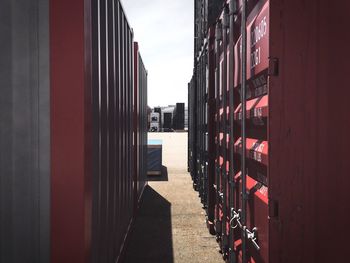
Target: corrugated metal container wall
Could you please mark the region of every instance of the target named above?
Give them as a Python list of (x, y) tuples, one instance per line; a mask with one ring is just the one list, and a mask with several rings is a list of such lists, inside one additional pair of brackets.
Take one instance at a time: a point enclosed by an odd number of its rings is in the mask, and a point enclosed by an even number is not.
[(134, 172), (133, 134), (134, 67), (134, 53), (133, 34), (123, 9), (119, 1), (95, 1), (92, 6), (92, 41), (93, 91), (92, 95), (93, 109), (93, 125), (94, 129), (93, 138), (94, 167), (93, 182), (93, 244), (93, 262), (112, 262), (117, 260), (124, 243), (126, 235), (130, 226), (134, 207)]
[[(268, 262), (268, 176), (267, 172), (268, 162), (268, 146), (267, 129), (268, 107), (267, 87), (268, 71), (269, 8), (268, 1), (250, 1), (245, 9), (238, 2), (232, 1), (230, 6), (225, 7), (217, 26), (216, 50), (217, 54), (217, 75), (219, 79), (216, 86), (218, 107), (217, 114), (219, 120), (219, 138), (217, 162), (219, 173), (217, 178), (220, 199), (217, 205), (216, 224), (224, 258), (246, 262)], [(247, 23), (247, 31), (240, 31), (242, 18)], [(243, 60), (240, 51), (247, 55)], [(236, 14), (239, 19), (235, 19), (233, 14)], [(244, 43), (249, 43), (249, 47)]]
[(217, 18), (221, 11), (222, 7), (226, 0), (194, 0), (194, 32), (195, 36), (194, 41), (194, 51), (195, 49), (194, 57), (195, 61), (199, 57), (205, 41), (207, 37), (208, 29), (211, 26), (215, 24)]
[[(138, 114), (134, 117), (134, 57), (133, 34), (119, 1), (79, 1), (57, 0), (41, 1), (1, 1), (0, 7), (1, 58), (0, 63), (0, 218), (0, 261), (8, 263), (17, 262), (115, 262), (119, 259), (134, 214), (135, 200), (139, 200), (145, 183), (146, 130), (147, 122), (147, 75), (140, 56), (138, 56), (137, 86), (140, 91)], [(134, 178), (134, 138), (133, 119), (139, 125), (138, 144), (140, 165), (138, 177)]]
[(92, 165), (100, 159), (93, 159), (92, 150), (92, 103), (91, 38), (91, 15), (88, 9), (89, 3), (84, 1), (50, 0), (50, 64), (51, 70), (50, 74), (51, 96), (51, 138), (51, 262), (77, 262), (82, 263), (87, 261), (91, 258), (92, 235), (92, 202), (93, 196), (92, 185), (94, 185)]
[(199, 195), (203, 204), (206, 209), (207, 205), (207, 158), (208, 154), (206, 141), (207, 137), (207, 123), (206, 119), (207, 113), (207, 87), (206, 83), (207, 79), (207, 57), (208, 47), (206, 41), (205, 44), (198, 59), (196, 71), (197, 83), (197, 104), (197, 121), (196, 126), (198, 127), (197, 132), (197, 138), (196, 145), (197, 149), (196, 168), (197, 173), (196, 174), (197, 180), (196, 190), (199, 190)]
[[(349, 143), (346, 139), (349, 128), (349, 114), (344, 108), (349, 92), (346, 88), (346, 57), (343, 53), (347, 46), (337, 34), (346, 32), (347, 11), (337, 11), (334, 6), (312, 0), (306, 4), (302, 1), (283, 3), (271, 0), (239, 1), (228, 1), (218, 21), (216, 29), (215, 67), (216, 77), (216, 143), (217, 155), (215, 227), (223, 256), (228, 262), (340, 262), (344, 260), (340, 251), (345, 251), (349, 230), (343, 228), (350, 219), (349, 213), (342, 212), (350, 209), (346, 198), (347, 186), (350, 181), (344, 161)], [(336, 21), (343, 22), (339, 28)], [(200, 127), (193, 127), (193, 133)]]
[(17, 262), (49, 262), (50, 234), (50, 109), (49, 60), (49, 31), (48, 27), (49, 15), (49, 0), (31, 1), (22, 0), (14, 1), (0, 1), (0, 127), (0, 262), (12, 263)]
[(208, 227), (211, 233), (214, 233), (213, 222), (214, 224), (214, 207), (216, 196), (213, 182), (215, 178), (215, 113), (215, 76), (214, 67), (209, 65), (214, 65), (215, 59), (214, 49), (215, 47), (215, 26), (216, 20), (221, 11), (224, 0), (195, 0), (195, 20), (194, 73), (191, 87), (192, 92), (189, 91), (189, 108), (195, 109), (195, 115), (191, 118), (195, 118), (195, 123), (189, 130), (189, 161), (193, 163), (190, 170), (193, 180), (195, 189), (199, 191), (201, 201), (206, 209)]
[[(248, 56), (248, 81), (249, 89), (244, 100), (248, 106), (247, 114), (249, 119), (242, 124), (240, 81), (242, 72), (241, 61), (239, 54), (242, 38), (240, 34), (241, 18), (242, 2), (236, 1), (231, 1), (231, 13), (227, 4), (224, 8), (224, 12), (218, 17), (219, 22), (215, 28), (211, 27), (203, 44), (200, 51), (195, 46), (195, 54), (199, 55), (195, 58), (197, 86), (198, 91), (197, 100), (198, 121), (194, 130), (199, 138), (197, 144), (197, 161), (198, 167), (193, 176), (199, 185), (198, 189), (204, 205), (207, 209), (207, 219), (209, 230), (213, 233), (212, 225), (215, 221), (215, 230), (224, 258), (232, 260), (240, 257), (242, 243), (240, 231), (231, 229), (230, 223), (240, 223), (244, 216), (246, 233), (252, 233), (255, 226), (259, 228), (260, 240), (265, 245), (267, 233), (267, 170), (266, 166), (267, 146), (267, 103), (266, 88), (267, 70), (266, 63), (268, 56), (266, 52), (268, 32), (259, 37), (258, 50), (256, 56)], [(266, 12), (269, 6), (263, 1), (253, 1), (248, 4), (248, 41), (257, 34), (253, 29), (258, 28), (259, 32), (266, 29)], [(263, 245), (258, 254), (254, 249), (255, 236), (252, 234), (254, 240), (250, 243), (243, 241), (243, 245), (248, 247), (248, 253), (242, 256), (250, 255), (255, 260), (267, 260), (267, 253), (268, 247)], [(246, 189), (250, 190), (256, 202), (246, 203), (246, 195), (243, 200), (238, 192), (247, 191), (242, 189), (242, 179)], [(242, 136), (247, 138), (248, 150), (243, 150), (249, 155), (241, 154), (240, 142)], [(242, 165), (246, 166), (249, 176), (242, 178), (240, 171)], [(203, 139), (207, 133), (209, 139)], [(208, 156), (204, 154), (210, 149)], [(202, 20), (198, 17), (196, 21)]]
[(188, 91), (189, 97), (188, 95), (189, 103), (188, 111), (189, 117), (188, 116), (189, 122), (189, 128), (188, 143), (189, 147), (188, 158), (188, 170), (190, 173), (192, 177), (194, 189), (196, 189), (197, 181), (197, 167), (196, 163), (197, 155), (197, 149), (196, 145), (197, 141), (197, 130), (198, 128), (196, 124), (197, 122), (197, 112), (196, 99), (197, 95), (196, 84), (195, 86), (196, 81), (194, 77), (193, 77), (191, 81), (188, 85)]
[(148, 71), (147, 71), (141, 56), (139, 53), (139, 73), (140, 107), (140, 114), (139, 118), (140, 126), (140, 138), (141, 136), (140, 143), (140, 176), (138, 180), (140, 183), (138, 188), (139, 200), (145, 187), (147, 183), (147, 172), (148, 140), (148, 122), (147, 124), (148, 116), (147, 112), (148, 106)]
[[(239, 48), (241, 44), (240, 27), (241, 13), (236, 12), (241, 9), (241, 2), (231, 1), (231, 13), (226, 5), (216, 27), (211, 27), (196, 60), (196, 66), (197, 86), (205, 96), (197, 96), (198, 100), (199, 121), (194, 129), (201, 138), (208, 133), (208, 140), (199, 139), (198, 143), (199, 147), (197, 159), (199, 164), (197, 172), (198, 176), (200, 196), (207, 210), (209, 231), (214, 232), (211, 226), (215, 221), (215, 230), (224, 258), (234, 262), (234, 258), (240, 258), (242, 242), (240, 232), (245, 229), (245, 234), (254, 232), (254, 226), (259, 228), (259, 241), (263, 244), (258, 253), (254, 247), (255, 235), (249, 244), (244, 239), (243, 246), (247, 246), (248, 253), (244, 253), (243, 257), (249, 256), (258, 261), (266, 261), (268, 247), (264, 246), (268, 232), (267, 223), (267, 179), (266, 162), (260, 159), (266, 159), (267, 142), (267, 122), (266, 117), (267, 103), (266, 88), (267, 68), (265, 67), (268, 56), (266, 52), (266, 40), (269, 36), (265, 31), (259, 44), (259, 59), (253, 67), (249, 56), (248, 65), (250, 69), (248, 73), (249, 86), (251, 90), (247, 91), (248, 116), (249, 120), (242, 125), (241, 102), (240, 81), (242, 72), (240, 68)], [(266, 11), (268, 7), (264, 1), (249, 2), (248, 11), (248, 18), (249, 30), (256, 27), (266, 29)], [(247, 142), (248, 149), (243, 159), (240, 148), (241, 134), (248, 137)], [(246, 203), (246, 195), (243, 200), (239, 193), (249, 190), (255, 202)], [(230, 227), (230, 223), (235, 226), (243, 221), (242, 217), (246, 217), (241, 231)], [(249, 176), (242, 178), (240, 171), (242, 165), (246, 166)], [(241, 190), (242, 179), (247, 190)], [(203, 154), (209, 149), (213, 156)], [(248, 37), (252, 36), (254, 32), (249, 31)], [(259, 21), (262, 15), (263, 22)], [(207, 72), (202, 72), (205, 67)], [(243, 129), (247, 124), (247, 130)], [(195, 49), (195, 54), (199, 51)]]
[[(52, 0), (51, 5), (51, 58), (52, 120), (51, 124), (52, 144), (52, 245), (51, 256), (52, 262), (115, 262), (119, 260), (134, 215), (136, 184), (134, 174), (134, 55), (133, 35), (120, 1), (84, 1)], [(146, 80), (142, 78), (142, 88)], [(141, 191), (142, 181), (138, 190)]]
[(216, 191), (214, 187), (215, 183), (215, 174), (216, 170), (215, 166), (216, 154), (215, 142), (216, 138), (216, 123), (215, 114), (216, 110), (215, 89), (215, 26), (210, 26), (208, 34), (208, 46), (207, 69), (207, 79), (206, 77), (207, 87), (207, 120), (208, 124), (207, 129), (207, 150), (208, 154), (207, 159), (207, 181), (206, 185), (207, 189), (207, 225), (209, 230), (211, 234), (215, 234), (214, 225), (214, 218), (216, 198)]
[(139, 45), (135, 41), (134, 46), (134, 114), (134, 165), (135, 163), (134, 172), (135, 170), (134, 177), (135, 175), (134, 181), (136, 184), (134, 188), (135, 193), (134, 198), (135, 206), (135, 210), (137, 207), (144, 188), (147, 182), (147, 136), (147, 74), (148, 74), (141, 57), (139, 50)]

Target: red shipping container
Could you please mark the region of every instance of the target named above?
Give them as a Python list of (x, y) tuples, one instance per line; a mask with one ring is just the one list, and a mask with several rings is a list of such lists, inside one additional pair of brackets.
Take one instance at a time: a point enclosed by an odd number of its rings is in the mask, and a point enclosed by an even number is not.
[[(243, 16), (243, 0), (226, 1), (222, 12), (217, 18), (215, 37), (215, 63), (209, 63), (209, 71), (215, 71), (215, 107), (216, 133), (212, 135), (216, 142), (215, 178), (216, 194), (216, 228), (224, 258), (231, 262), (346, 262), (346, 249), (349, 232), (346, 226), (350, 219), (347, 189), (349, 178), (346, 164), (347, 150), (350, 146), (347, 137), (350, 124), (348, 112), (346, 108), (349, 93), (347, 86), (348, 67), (347, 40), (349, 36), (348, 24), (349, 2), (333, 3), (326, 1), (290, 1), (260, 0), (246, 1), (246, 17)], [(242, 168), (245, 164), (247, 175), (242, 177)], [(240, 141), (244, 136), (246, 145), (244, 150)], [(229, 224), (235, 226), (243, 221), (242, 226), (232, 229)], [(246, 87), (243, 99), (242, 85)], [(242, 17), (245, 24), (242, 32)], [(244, 177), (246, 185), (241, 184)], [(245, 122), (241, 121), (245, 114)]]
[(146, 134), (146, 90), (147, 74), (137, 51), (134, 51), (133, 32), (128, 22), (120, 1), (79, 1), (53, 0), (50, 3), (51, 105), (51, 262), (81, 263), (92, 262), (117, 262), (121, 260), (122, 254), (135, 213), (135, 207), (145, 184), (145, 177), (140, 176), (144, 170)]

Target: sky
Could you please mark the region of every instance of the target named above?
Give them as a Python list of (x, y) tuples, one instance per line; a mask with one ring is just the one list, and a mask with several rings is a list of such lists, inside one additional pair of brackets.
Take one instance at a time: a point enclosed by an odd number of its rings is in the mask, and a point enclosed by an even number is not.
[(134, 31), (134, 40), (139, 42), (140, 51), (145, 65), (148, 71), (148, 105), (152, 107), (157, 106), (162, 106), (173, 105), (178, 102), (187, 102), (188, 83), (191, 78), (193, 70), (193, 1), (185, 0), (121, 0), (130, 24)]

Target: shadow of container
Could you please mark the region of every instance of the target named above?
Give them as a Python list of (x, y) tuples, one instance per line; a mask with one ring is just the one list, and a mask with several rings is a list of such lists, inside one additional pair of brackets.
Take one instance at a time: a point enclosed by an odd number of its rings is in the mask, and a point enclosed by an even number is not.
[(173, 252), (171, 210), (171, 204), (151, 187), (146, 185), (141, 203), (139, 212), (136, 218), (125, 253), (124, 258), (122, 262), (128, 263), (149, 262), (174, 263)]

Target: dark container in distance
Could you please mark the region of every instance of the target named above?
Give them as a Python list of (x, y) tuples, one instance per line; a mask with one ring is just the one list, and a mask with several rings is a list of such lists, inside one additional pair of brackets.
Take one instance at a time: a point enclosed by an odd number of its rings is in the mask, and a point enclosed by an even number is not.
[(184, 114), (184, 112), (185, 104), (183, 103), (176, 103), (176, 105), (175, 109), (178, 114)]
[(176, 105), (174, 111), (173, 124), (173, 128), (176, 130), (184, 130), (184, 112), (185, 104), (183, 103), (176, 103)]
[(172, 113), (164, 113), (164, 117), (163, 128), (166, 129), (171, 129), (172, 127)]

